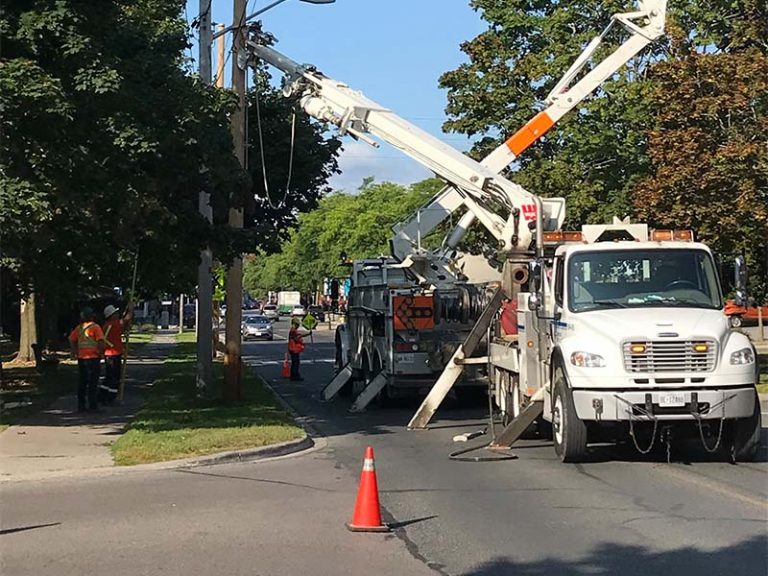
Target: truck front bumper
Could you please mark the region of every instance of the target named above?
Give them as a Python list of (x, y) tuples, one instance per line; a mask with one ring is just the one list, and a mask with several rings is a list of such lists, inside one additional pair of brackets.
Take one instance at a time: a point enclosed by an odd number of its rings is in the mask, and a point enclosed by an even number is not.
[(651, 391), (635, 390), (629, 391), (573, 389), (573, 398), (577, 415), (581, 420), (592, 421), (626, 421), (630, 418), (648, 420), (648, 414), (661, 421), (670, 421), (693, 420), (697, 418), (706, 419), (732, 419), (749, 417), (753, 414), (756, 395), (754, 386), (746, 385), (742, 388), (683, 390), (657, 390)]

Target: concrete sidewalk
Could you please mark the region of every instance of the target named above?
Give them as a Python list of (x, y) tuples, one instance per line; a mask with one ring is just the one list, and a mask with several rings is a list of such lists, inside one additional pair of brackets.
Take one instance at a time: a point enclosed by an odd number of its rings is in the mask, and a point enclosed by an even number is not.
[(142, 404), (143, 392), (152, 385), (159, 373), (163, 362), (175, 345), (175, 334), (169, 332), (156, 335), (154, 339), (140, 350), (138, 357), (129, 359), (127, 369), (124, 402), (121, 406), (104, 407), (102, 414), (76, 413), (77, 402), (75, 389), (69, 395), (61, 397), (45, 410), (24, 420), (21, 424), (12, 426), (0, 434), (0, 481), (39, 478), (49, 475), (113, 465), (110, 446), (121, 434)]

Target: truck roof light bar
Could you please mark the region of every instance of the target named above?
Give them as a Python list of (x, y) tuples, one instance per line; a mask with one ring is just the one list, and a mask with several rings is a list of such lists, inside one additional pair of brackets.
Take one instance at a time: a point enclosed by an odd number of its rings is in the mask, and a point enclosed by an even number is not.
[(673, 241), (694, 242), (694, 235), (692, 230), (679, 230), (661, 229), (659, 230), (651, 230), (650, 237), (651, 241), (656, 241), (660, 242), (667, 241)]
[(557, 244), (581, 242), (584, 242), (584, 238), (581, 232), (577, 231), (556, 231), (554, 232), (544, 232), (543, 237), (543, 242), (548, 245)]

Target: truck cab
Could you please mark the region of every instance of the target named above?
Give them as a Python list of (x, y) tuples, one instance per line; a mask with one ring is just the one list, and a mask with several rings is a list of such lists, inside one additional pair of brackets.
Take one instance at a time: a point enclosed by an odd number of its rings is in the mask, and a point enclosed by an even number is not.
[(588, 227), (570, 243), (560, 243), (539, 275), (541, 303), (521, 292), (518, 305), (523, 314), (520, 367), (521, 389), (530, 396), (543, 387), (543, 418), (551, 423), (557, 453), (564, 460), (577, 460), (584, 456), (589, 434), (607, 423), (629, 434), (639, 452), (649, 451), (660, 435), (696, 434), (711, 452), (730, 439), (734, 456), (744, 460), (754, 455), (759, 441), (760, 413), (756, 392), (756, 352), (746, 335), (732, 330), (723, 312), (724, 302), (713, 257), (707, 245), (694, 242), (691, 231), (655, 231), (649, 236), (643, 227), (630, 233), (619, 226)]

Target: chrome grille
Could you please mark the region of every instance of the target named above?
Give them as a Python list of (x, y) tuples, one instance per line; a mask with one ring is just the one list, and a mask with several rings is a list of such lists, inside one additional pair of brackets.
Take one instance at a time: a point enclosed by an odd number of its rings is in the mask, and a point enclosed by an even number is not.
[[(625, 342), (623, 346), (623, 353), (625, 368), (628, 372), (637, 373), (678, 372), (709, 372), (714, 370), (717, 356), (717, 344), (714, 340), (703, 340), (669, 341), (635, 341)], [(708, 346), (706, 351), (696, 351), (695, 346), (704, 344)], [(632, 352), (633, 347), (643, 346), (644, 350), (640, 352)]]

